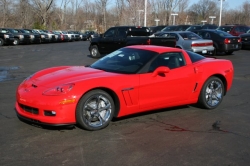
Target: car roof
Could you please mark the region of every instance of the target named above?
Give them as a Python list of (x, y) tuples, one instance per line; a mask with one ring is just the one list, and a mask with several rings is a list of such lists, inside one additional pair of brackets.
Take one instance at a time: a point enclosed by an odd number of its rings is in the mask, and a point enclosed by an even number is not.
[(163, 53), (167, 51), (172, 52), (170, 51), (175, 52), (181, 52), (181, 49), (172, 47), (159, 46), (153, 45), (131, 45), (133, 46), (128, 46), (124, 48), (132, 48), (145, 50), (152, 51), (160, 53)]

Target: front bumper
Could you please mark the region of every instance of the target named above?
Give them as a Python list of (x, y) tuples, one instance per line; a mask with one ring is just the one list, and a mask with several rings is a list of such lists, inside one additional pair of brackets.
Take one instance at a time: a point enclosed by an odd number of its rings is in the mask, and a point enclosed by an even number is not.
[(4, 41), (4, 45), (13, 45), (14, 39), (15, 38), (5, 38)]

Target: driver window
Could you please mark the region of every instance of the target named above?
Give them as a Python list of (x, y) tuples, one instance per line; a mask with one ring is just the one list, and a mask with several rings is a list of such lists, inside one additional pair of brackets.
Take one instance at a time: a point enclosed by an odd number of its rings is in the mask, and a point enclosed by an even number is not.
[(110, 29), (105, 33), (104, 37), (113, 37), (115, 33), (115, 29), (113, 28), (111, 29)]
[(149, 72), (153, 72), (155, 69), (161, 66), (165, 66), (171, 68), (169, 69), (173, 69), (181, 67), (185, 65), (186, 64), (184, 59), (182, 53), (178, 52), (174, 52), (172, 53), (165, 53), (158, 56), (151, 64), (149, 68)]

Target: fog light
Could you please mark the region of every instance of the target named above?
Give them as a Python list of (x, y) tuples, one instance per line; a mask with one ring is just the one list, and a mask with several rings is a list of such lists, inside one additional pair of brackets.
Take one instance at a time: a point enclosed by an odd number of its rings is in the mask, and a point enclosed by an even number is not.
[(56, 116), (56, 112), (54, 111), (49, 110), (45, 110), (44, 113), (45, 116)]

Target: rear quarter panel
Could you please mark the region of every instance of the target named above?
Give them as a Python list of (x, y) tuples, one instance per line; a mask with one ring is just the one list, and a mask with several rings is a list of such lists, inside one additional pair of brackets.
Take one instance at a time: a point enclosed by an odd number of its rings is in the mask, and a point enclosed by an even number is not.
[(197, 68), (198, 72), (200, 72), (202, 73), (199, 84), (199, 88), (201, 89), (203, 85), (209, 77), (216, 76), (220, 78), (221, 78), (224, 83), (225, 87), (225, 92), (226, 92), (231, 88), (233, 80), (234, 72), (234, 70), (232, 62), (228, 60), (220, 59), (207, 58), (203, 60), (196, 63), (195, 64)]

